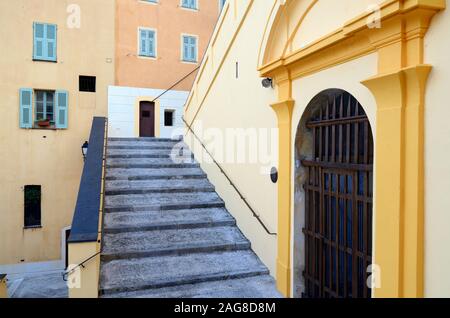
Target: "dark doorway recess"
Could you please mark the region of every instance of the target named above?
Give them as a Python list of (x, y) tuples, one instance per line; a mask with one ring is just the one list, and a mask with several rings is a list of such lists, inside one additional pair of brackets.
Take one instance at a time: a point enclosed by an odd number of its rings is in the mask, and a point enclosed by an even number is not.
[(139, 122), (140, 137), (155, 137), (155, 104), (151, 102), (141, 102), (140, 105), (140, 124)]
[(305, 124), (305, 129), (311, 137), (309, 158), (302, 158), (301, 164), (305, 172), (303, 187), (305, 202), (304, 224), (302, 230), (304, 237), (304, 246), (305, 268), (303, 272), (304, 286), (303, 298), (371, 298), (371, 289), (367, 283), (370, 273), (368, 269), (372, 262), (372, 247), (373, 167), (374, 149), (372, 132), (368, 118), (363, 108), (357, 100), (347, 92), (336, 90), (332, 93), (325, 94), (315, 105), (315, 109), (311, 110)]

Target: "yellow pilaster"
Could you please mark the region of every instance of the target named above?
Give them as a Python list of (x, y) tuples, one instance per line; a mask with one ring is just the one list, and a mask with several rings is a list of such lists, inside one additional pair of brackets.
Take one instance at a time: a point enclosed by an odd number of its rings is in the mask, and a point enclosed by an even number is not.
[(279, 177), (278, 184), (278, 213), (277, 268), (276, 278), (278, 290), (286, 297), (291, 297), (291, 261), (290, 257), (291, 249), (291, 160), (292, 147), (291, 145), (292, 115), (294, 106), (294, 102), (291, 98), (292, 88), (291, 80), (288, 72), (284, 72), (275, 78), (277, 85), (279, 102), (270, 105), (277, 115), (279, 134), (278, 175)]
[(6, 277), (7, 276), (0, 275), (0, 298), (8, 298), (7, 284)]
[[(88, 261), (81, 267), (76, 267), (76, 270), (68, 276), (69, 298), (97, 298), (99, 290), (98, 290), (100, 266), (100, 257), (98, 254), (97, 256)], [(69, 243), (69, 262), (70, 266), (76, 266), (94, 255), (99, 251), (100, 247), (98, 242), (88, 242), (84, 243)]]
[(418, 65), (413, 67), (409, 67), (393, 73), (377, 76), (363, 82), (373, 93), (377, 101), (376, 178), (375, 249), (375, 264), (381, 267), (381, 288), (375, 290), (375, 297), (423, 297), (423, 202), (424, 198), (423, 175), (424, 120), (423, 115), (426, 80), (431, 69), (430, 65)]

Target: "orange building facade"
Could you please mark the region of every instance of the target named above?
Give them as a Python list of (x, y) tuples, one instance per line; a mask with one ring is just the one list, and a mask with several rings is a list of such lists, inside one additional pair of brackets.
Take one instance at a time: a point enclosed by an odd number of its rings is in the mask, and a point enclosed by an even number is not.
[[(194, 79), (223, 6), (227, 0), (116, 0), (115, 86), (110, 86), (108, 103), (109, 133), (111, 137), (172, 137), (177, 134), (177, 128), (183, 127), (182, 118), (183, 108)], [(157, 98), (169, 88), (172, 89), (161, 97)]]
[[(118, 86), (140, 87), (144, 88), (167, 89), (180, 79), (196, 68), (200, 63), (220, 12), (220, 0), (197, 0), (197, 8), (193, 9), (182, 6), (183, 0), (157, 0), (157, 2), (132, 0), (116, 0), (116, 74), (115, 81)], [(139, 56), (139, 28), (154, 30), (156, 37), (155, 41), (156, 51), (155, 57)], [(183, 35), (195, 36), (198, 40), (198, 50), (197, 61), (183, 61), (182, 50), (183, 45), (182, 40)], [(176, 88), (180, 90), (190, 90), (195, 74), (188, 79), (179, 84)]]

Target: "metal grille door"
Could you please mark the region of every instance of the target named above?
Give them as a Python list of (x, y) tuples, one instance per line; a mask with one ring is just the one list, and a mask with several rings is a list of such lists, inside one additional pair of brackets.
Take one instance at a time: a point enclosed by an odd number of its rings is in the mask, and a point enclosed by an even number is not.
[(371, 291), (367, 284), (367, 268), (372, 262), (372, 237), (373, 157), (373, 138), (368, 119), (363, 109), (354, 97), (346, 92), (321, 107), (317, 115), (307, 123), (307, 128), (312, 129), (315, 160), (305, 160), (301, 162), (307, 170), (308, 177), (304, 187), (306, 196), (305, 225), (303, 232), (305, 236), (305, 292), (303, 296), (312, 298), (325, 297), (371, 297)]

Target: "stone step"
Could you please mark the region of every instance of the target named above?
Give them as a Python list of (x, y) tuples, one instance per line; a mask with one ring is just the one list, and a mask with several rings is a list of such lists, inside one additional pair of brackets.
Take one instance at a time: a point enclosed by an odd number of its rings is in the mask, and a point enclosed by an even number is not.
[(177, 158), (177, 160), (172, 160), (172, 158), (117, 158), (107, 158), (106, 162), (106, 166), (112, 168), (160, 168), (177, 167), (181, 168), (192, 167), (197, 167), (200, 165), (190, 158)]
[[(107, 164), (107, 168), (112, 168), (135, 169), (149, 169), (172, 168), (197, 168), (201, 166), (197, 163), (172, 163), (169, 161), (165, 161), (167, 162), (163, 162), (157, 163), (158, 162), (152, 163), (151, 162), (145, 163), (130, 162), (128, 163), (124, 162), (120, 163), (120, 162), (111, 163), (111, 162)], [(118, 160), (120, 159), (116, 159), (114, 160)]]
[(250, 243), (242, 234), (237, 227), (224, 226), (226, 227), (217, 227), (186, 229), (159, 230), (140, 232), (128, 232), (112, 234), (105, 234), (103, 239), (102, 256), (102, 260), (107, 261), (118, 259), (150, 257), (168, 255), (181, 255), (189, 253), (210, 252), (238, 250), (250, 249)]
[(182, 141), (179, 139), (163, 138), (149, 137), (129, 138), (125, 138), (116, 137), (112, 138), (108, 138), (108, 142), (177, 142)]
[(180, 152), (179, 150), (171, 151), (173, 150), (142, 150), (136, 149), (138, 150), (132, 149), (112, 149), (107, 152), (107, 157), (114, 159), (120, 158), (124, 159), (131, 158), (167, 158), (165, 159), (172, 158), (173, 160), (186, 159), (193, 159), (193, 155), (187, 151)]
[(107, 149), (109, 150), (113, 149), (132, 150), (150, 150), (148, 149), (155, 150), (165, 150), (169, 151), (173, 149), (173, 145), (159, 144), (154, 143), (156, 144), (150, 146), (146, 145), (108, 145)]
[(127, 169), (121, 168), (110, 168), (106, 169), (106, 180), (149, 180), (172, 179), (199, 179), (206, 178), (206, 174), (198, 167), (194, 168), (163, 168), (153, 169), (131, 168)]
[(177, 141), (162, 141), (148, 140), (150, 141), (144, 140), (146, 141), (109, 141), (107, 147), (109, 149), (165, 149), (169, 148), (180, 147), (181, 145), (185, 146), (185, 144), (181, 142)]
[(224, 207), (224, 203), (215, 192), (194, 192), (192, 193), (169, 193), (147, 194), (131, 194), (127, 195), (105, 196), (105, 212), (113, 212), (154, 211), (199, 208)]
[(215, 190), (214, 186), (206, 179), (188, 179), (184, 180), (174, 179), (164, 179), (160, 180), (148, 180), (144, 181), (136, 180), (131, 180), (106, 181), (106, 189), (105, 191), (106, 195), (138, 194), (155, 193), (179, 193), (183, 192), (187, 193), (192, 192), (214, 192)]
[(183, 285), (182, 289), (179, 286), (154, 289), (149, 289), (140, 291), (119, 293), (102, 296), (105, 298), (201, 298), (225, 298), (244, 299), (257, 298), (261, 299), (282, 298), (282, 296), (275, 288), (276, 283), (273, 277), (269, 275), (260, 275), (260, 276), (238, 279), (231, 279), (220, 281), (205, 282), (196, 284), (191, 284)]
[(104, 216), (104, 233), (114, 233), (153, 230), (174, 229), (179, 229), (221, 226), (230, 226), (236, 224), (235, 219), (230, 215), (226, 209), (222, 208), (211, 208), (207, 209), (193, 209), (179, 210), (157, 211), (139, 212), (131, 213), (127, 212), (119, 213), (106, 213)]
[(243, 251), (231, 251), (211, 253), (196, 253), (185, 255), (173, 255), (135, 259), (115, 260), (108, 262), (102, 262), (100, 284), (100, 295), (134, 291), (156, 288), (166, 287), (220, 280), (250, 277), (269, 274), (268, 270), (261, 262), (253, 252), (249, 250)]

